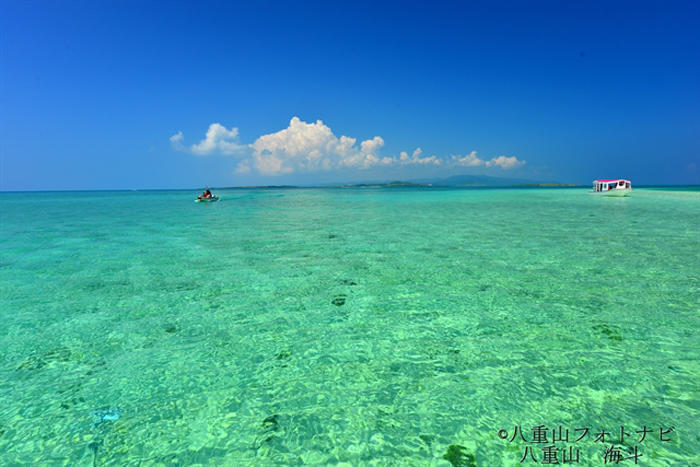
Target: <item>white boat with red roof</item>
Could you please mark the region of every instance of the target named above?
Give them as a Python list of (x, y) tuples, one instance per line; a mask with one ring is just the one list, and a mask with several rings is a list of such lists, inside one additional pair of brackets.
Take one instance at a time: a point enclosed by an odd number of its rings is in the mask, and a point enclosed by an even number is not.
[(631, 186), (631, 181), (624, 179), (599, 179), (593, 181), (593, 189), (588, 193), (606, 196), (627, 196), (632, 191)]

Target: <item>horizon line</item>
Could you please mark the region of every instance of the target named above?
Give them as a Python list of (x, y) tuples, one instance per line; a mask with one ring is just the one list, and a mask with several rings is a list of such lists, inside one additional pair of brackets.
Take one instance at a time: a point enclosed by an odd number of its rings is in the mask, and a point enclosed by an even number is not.
[[(590, 185), (558, 183), (493, 185), (453, 185), (431, 184), (419, 184), (400, 182), (390, 182), (388, 183), (367, 183), (345, 184), (311, 185), (249, 185), (209, 187), (213, 190), (248, 189), (330, 189), (353, 188), (429, 188), (476, 189), (529, 188), (584, 188)], [(129, 188), (107, 189), (54, 189), (4, 190), (0, 189), (0, 193), (35, 193), (90, 192), (136, 192), (159, 191), (199, 191), (201, 187), (195, 188)], [(700, 184), (643, 184), (634, 186), (638, 188), (688, 187), (700, 187)]]

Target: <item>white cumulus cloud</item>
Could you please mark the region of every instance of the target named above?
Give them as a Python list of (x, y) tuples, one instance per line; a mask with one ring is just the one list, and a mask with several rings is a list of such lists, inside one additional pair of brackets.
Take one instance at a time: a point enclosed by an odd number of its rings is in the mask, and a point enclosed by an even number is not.
[(484, 161), (478, 158), (476, 150), (471, 152), (471, 153), (465, 156), (453, 155), (452, 160), (453, 164), (460, 166), (473, 167), (484, 165)]
[(483, 166), (486, 167), (492, 167), (497, 166), (506, 169), (510, 169), (519, 167), (525, 164), (527, 161), (519, 161), (516, 156), (508, 157), (503, 155), (495, 157), (490, 160), (486, 161), (479, 158), (476, 151), (472, 151), (471, 153), (465, 156), (455, 155), (451, 156), (451, 163), (456, 166), (475, 167)]
[(519, 167), (527, 163), (524, 160), (520, 161), (515, 156), (509, 157), (502, 155), (494, 158), (484, 164), (488, 167), (494, 166), (498, 166), (504, 169), (510, 169)]
[(181, 131), (170, 137), (170, 141), (173, 148), (179, 151), (187, 151), (197, 155), (223, 154), (224, 155), (238, 155), (243, 153), (248, 146), (239, 144), (238, 133), (238, 128), (233, 127), (229, 130), (224, 126), (219, 123), (212, 123), (209, 127), (203, 140), (186, 148), (184, 144), (184, 136)]
[(347, 136), (336, 136), (331, 129), (320, 120), (308, 123), (295, 116), (290, 121), (288, 127), (276, 132), (260, 136), (251, 144), (240, 144), (239, 139), (239, 132), (237, 127), (227, 128), (219, 123), (213, 123), (209, 126), (204, 139), (187, 147), (184, 143), (184, 134), (180, 131), (170, 137), (170, 143), (175, 150), (187, 152), (197, 155), (235, 155), (243, 157), (238, 163), (234, 173), (245, 174), (254, 170), (263, 175), (273, 175), (346, 169), (366, 169), (376, 166), (397, 166), (472, 167), (498, 167), (502, 169), (512, 169), (524, 165), (525, 161), (518, 160), (515, 156), (508, 157), (503, 155), (487, 160), (480, 159), (475, 150), (468, 154), (442, 158), (435, 155), (423, 156), (421, 148), (417, 148), (410, 154), (403, 150), (398, 156), (381, 156), (380, 152), (386, 142), (380, 135), (360, 142), (355, 138)]
[(422, 153), (422, 148), (416, 148), (410, 157), (406, 151), (402, 151), (397, 159), (393, 161), (402, 165), (412, 164), (429, 165), (435, 165), (437, 166), (442, 165), (443, 161), (434, 155), (427, 157), (419, 157)]
[(273, 175), (296, 172), (306, 172), (337, 169), (342, 167), (365, 168), (386, 162), (378, 154), (379, 150), (384, 144), (384, 140), (378, 136), (360, 143), (359, 149), (356, 144), (357, 139), (345, 136), (337, 137), (328, 126), (319, 120), (314, 123), (305, 122), (293, 116), (288, 127), (275, 133), (260, 136), (251, 146), (253, 150), (252, 158), (254, 167), (262, 174)]

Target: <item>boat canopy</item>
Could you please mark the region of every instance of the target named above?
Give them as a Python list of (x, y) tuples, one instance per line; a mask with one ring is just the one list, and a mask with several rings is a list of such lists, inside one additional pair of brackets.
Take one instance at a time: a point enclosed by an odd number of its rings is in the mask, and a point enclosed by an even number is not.
[(605, 192), (613, 190), (627, 190), (631, 189), (631, 184), (630, 180), (624, 179), (598, 179), (593, 181), (593, 192)]

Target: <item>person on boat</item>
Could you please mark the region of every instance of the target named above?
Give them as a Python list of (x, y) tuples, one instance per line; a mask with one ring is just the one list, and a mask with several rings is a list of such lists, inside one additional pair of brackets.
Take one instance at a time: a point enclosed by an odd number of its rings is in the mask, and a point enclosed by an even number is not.
[(206, 188), (202, 195), (199, 196), (200, 200), (202, 198), (210, 198), (213, 196), (208, 188)]

